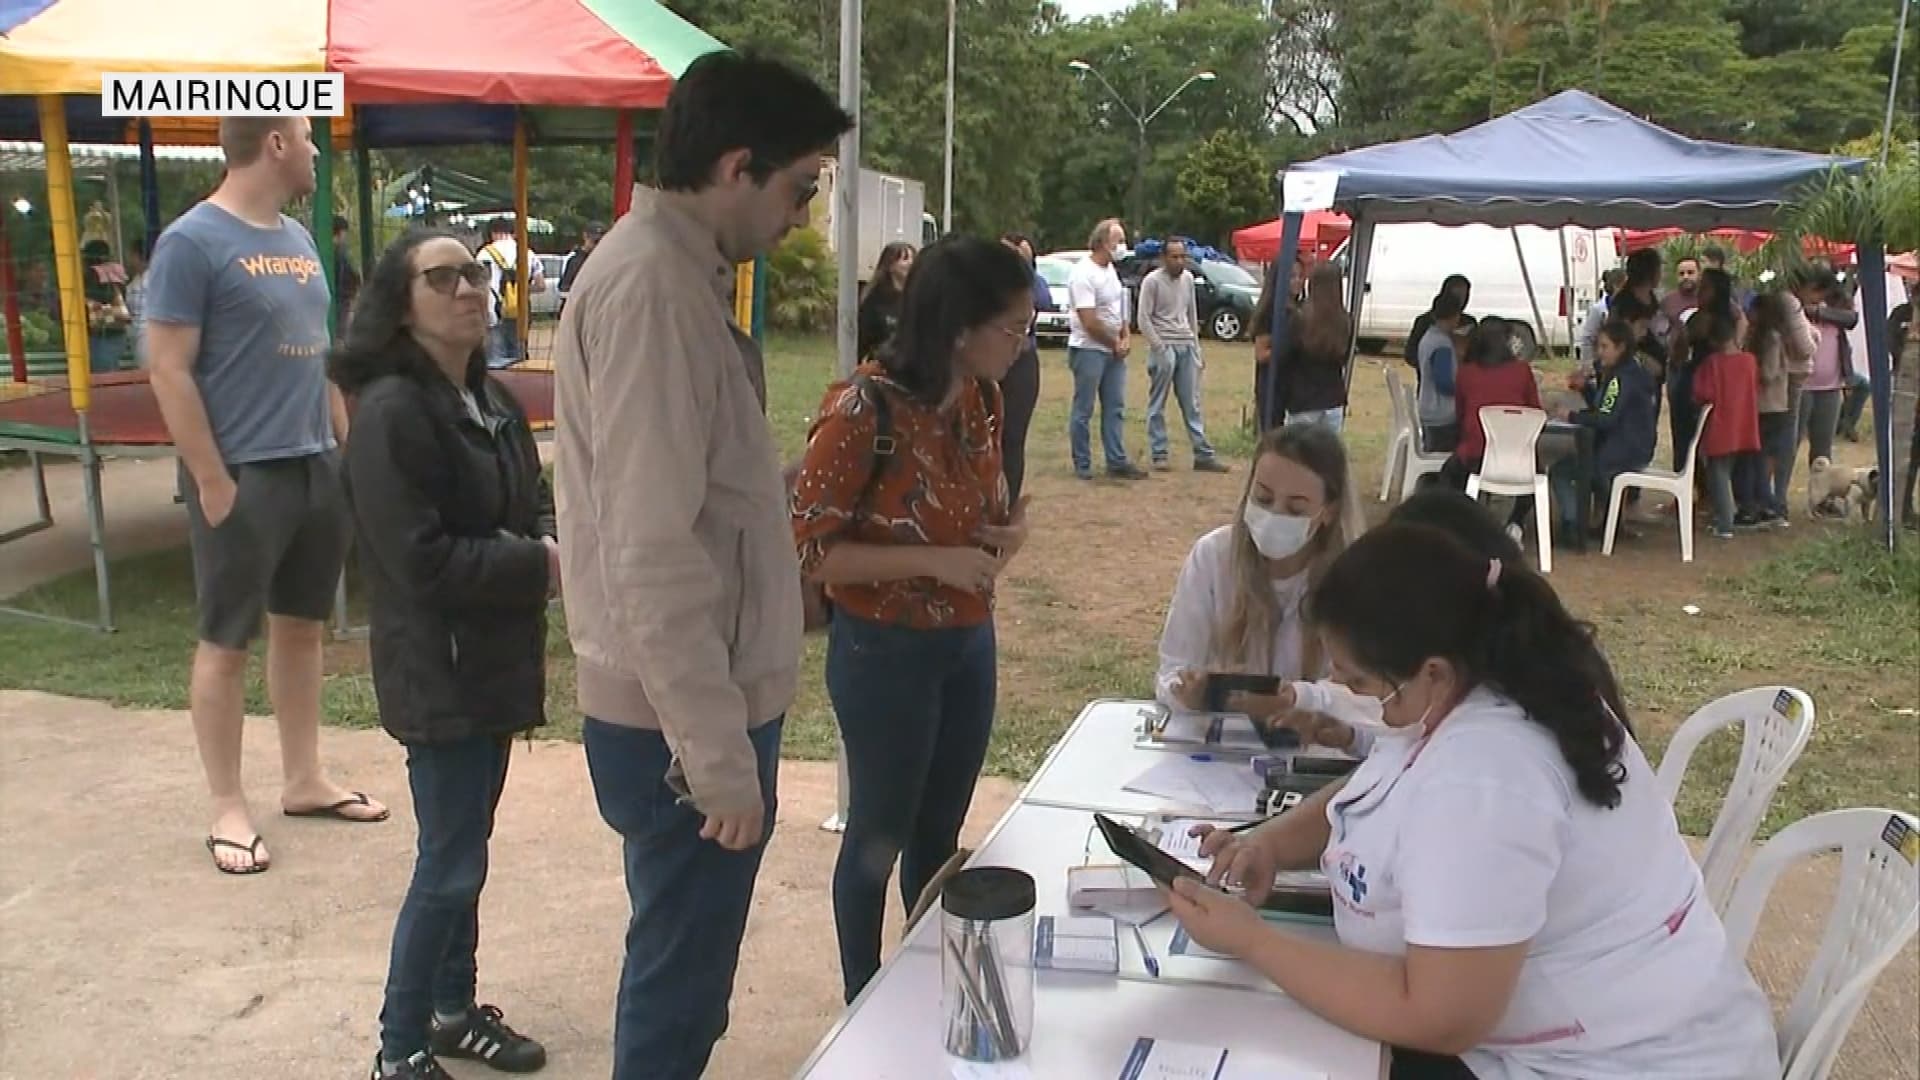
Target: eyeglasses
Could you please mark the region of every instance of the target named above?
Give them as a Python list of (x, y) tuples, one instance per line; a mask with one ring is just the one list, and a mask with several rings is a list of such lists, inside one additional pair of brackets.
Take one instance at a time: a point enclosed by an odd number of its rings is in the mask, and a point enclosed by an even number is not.
[(435, 291), (450, 297), (457, 292), (459, 282), (463, 280), (475, 289), (487, 289), (490, 285), (490, 271), (476, 260), (462, 264), (433, 266), (416, 272), (416, 276), (424, 277), (429, 287)]
[(795, 203), (796, 209), (803, 209), (809, 206), (819, 193), (819, 182), (817, 178), (805, 185), (797, 195)]

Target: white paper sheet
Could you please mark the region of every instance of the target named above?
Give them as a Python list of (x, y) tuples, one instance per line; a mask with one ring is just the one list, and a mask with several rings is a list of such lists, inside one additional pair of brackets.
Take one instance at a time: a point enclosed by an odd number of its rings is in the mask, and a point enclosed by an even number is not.
[(1180, 755), (1167, 757), (1127, 783), (1124, 790), (1171, 800), (1178, 804), (1233, 814), (1251, 814), (1263, 786), (1261, 780), (1246, 761), (1222, 761), (1202, 760), (1203, 756)]
[(1118, 1075), (1118, 1080), (1328, 1080), (1324, 1072), (1306, 1070), (1280, 1059), (1234, 1051), (1230, 1048), (1185, 1043), (1162, 1039), (1141, 1038), (1135, 1042)]

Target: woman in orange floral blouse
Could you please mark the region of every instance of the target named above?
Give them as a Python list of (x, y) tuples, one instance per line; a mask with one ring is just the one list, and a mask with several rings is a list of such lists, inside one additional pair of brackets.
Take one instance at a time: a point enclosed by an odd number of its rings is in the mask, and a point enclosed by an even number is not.
[(1018, 255), (996, 242), (956, 237), (924, 251), (908, 276), (898, 331), (878, 359), (827, 391), (794, 487), (793, 524), (803, 571), (825, 587), (833, 608), (825, 679), (839, 725), (849, 780), (849, 813), (832, 885), (846, 999), (850, 1002), (878, 969), (887, 880), (898, 858), (903, 902), (908, 908), (953, 852), (986, 751), (995, 706), (996, 650), (992, 614), (995, 581), (1026, 539), (1024, 505), (1010, 505), (1001, 449), (1002, 402), (998, 383), (1020, 354), (1033, 313), (1030, 271)]

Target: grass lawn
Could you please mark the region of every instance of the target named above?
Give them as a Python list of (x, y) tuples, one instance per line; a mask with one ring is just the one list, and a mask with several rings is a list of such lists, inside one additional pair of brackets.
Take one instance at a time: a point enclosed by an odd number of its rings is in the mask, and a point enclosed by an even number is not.
[[(1908, 543), (1897, 557), (1877, 551), (1860, 528), (1799, 523), (1790, 530), (1719, 543), (1697, 529), (1698, 561), (1682, 565), (1670, 526), (1621, 543), (1614, 556), (1559, 554), (1552, 580), (1573, 609), (1594, 621), (1626, 688), (1635, 722), (1656, 761), (1669, 732), (1694, 709), (1722, 693), (1774, 681), (1798, 685), (1815, 697), (1819, 721), (1813, 743), (1775, 802), (1768, 831), (1809, 813), (1849, 804), (1920, 808), (1920, 544)], [(1088, 699), (1148, 694), (1164, 605), (1191, 541), (1233, 514), (1244, 483), (1251, 349), (1213, 343), (1207, 351), (1207, 421), (1215, 445), (1241, 464), (1227, 477), (1191, 473), (1180, 425), (1173, 423), (1175, 471), (1134, 484), (1073, 479), (1064, 438), (1070, 383), (1062, 351), (1043, 352), (1043, 391), (1028, 448), (1034, 539), (1005, 581), (999, 617), (1001, 703), (988, 770), (1023, 779)], [(114, 575), (119, 632), (112, 636), (0, 618), (0, 655), (6, 685), (146, 707), (184, 708), (192, 623), (189, 564), (184, 549), (121, 560)], [(797, 454), (833, 366), (830, 340), (776, 337), (768, 348), (771, 421), (789, 457)], [(1388, 417), (1380, 361), (1367, 359), (1357, 368), (1347, 438), (1358, 483), (1373, 516)], [(834, 750), (832, 721), (821, 679), (822, 641), (812, 640), (785, 744), (790, 757), (827, 758)], [(331, 721), (358, 727), (378, 723), (362, 642), (330, 645), (325, 706)], [(1680, 804), (1683, 827), (1704, 834), (1739, 749), (1735, 739), (1710, 741)], [(556, 607), (550, 683), (551, 735), (575, 737), (572, 666)], [(37, 587), (15, 602), (41, 611), (90, 614), (94, 590), (90, 574)], [(1145, 364), (1131, 365), (1129, 445), (1144, 459)], [(266, 712), (265, 688), (256, 675), (249, 708)], [(1857, 464), (1864, 448), (1846, 447)]]

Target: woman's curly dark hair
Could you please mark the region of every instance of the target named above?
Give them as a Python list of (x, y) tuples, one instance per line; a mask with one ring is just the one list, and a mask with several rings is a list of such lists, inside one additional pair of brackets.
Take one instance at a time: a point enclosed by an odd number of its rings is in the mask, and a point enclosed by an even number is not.
[[(438, 239), (461, 240), (457, 235), (443, 229), (409, 229), (383, 252), (358, 293), (346, 335), (328, 358), (328, 376), (349, 398), (383, 375), (398, 374), (421, 380), (440, 377), (439, 368), (407, 330), (404, 320), (410, 308), (414, 275), (413, 254), (423, 243)], [(486, 370), (485, 345), (477, 347), (469, 361), (465, 383), (476, 387), (484, 381)]]
[(1490, 561), (1451, 535), (1429, 526), (1391, 523), (1369, 531), (1345, 550), (1314, 588), (1307, 609), (1318, 628), (1336, 635), (1364, 669), (1397, 682), (1411, 678), (1429, 658), (1445, 658), (1460, 672), (1467, 688), (1484, 685), (1516, 702), (1531, 719), (1553, 735), (1583, 797), (1600, 807), (1617, 807), (1626, 773), (1620, 754), (1631, 733), (1611, 672), (1595, 642), (1592, 627), (1572, 617), (1547, 582), (1524, 565), (1501, 560), (1496, 583), (1489, 585)]

